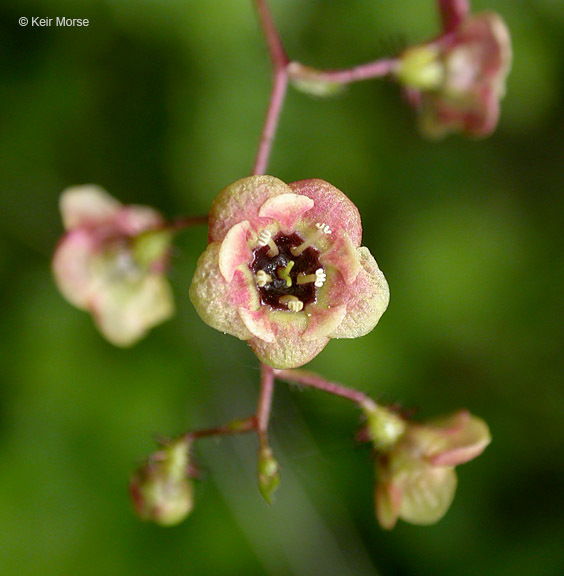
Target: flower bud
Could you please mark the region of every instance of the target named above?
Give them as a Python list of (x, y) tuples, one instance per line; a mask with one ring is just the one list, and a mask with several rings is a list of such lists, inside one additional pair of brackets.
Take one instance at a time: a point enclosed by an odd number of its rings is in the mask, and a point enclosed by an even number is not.
[(274, 458), (270, 447), (263, 447), (259, 450), (258, 459), (258, 477), (259, 489), (261, 494), (268, 504), (272, 504), (272, 498), (274, 493), (278, 487), (280, 481), (279, 464)]
[(376, 450), (385, 450), (394, 446), (397, 441), (404, 432), (407, 426), (406, 422), (402, 417), (387, 409), (370, 402), (364, 405), (363, 408), (367, 421), (367, 426), (366, 431), (368, 438), (373, 444)]
[(136, 513), (141, 520), (152, 521), (162, 526), (171, 526), (179, 523), (184, 520), (193, 508), (193, 488), (189, 473), (189, 457), (190, 443), (183, 437), (165, 445), (162, 450), (154, 453), (150, 456), (148, 462), (135, 473), (130, 483), (130, 490)]

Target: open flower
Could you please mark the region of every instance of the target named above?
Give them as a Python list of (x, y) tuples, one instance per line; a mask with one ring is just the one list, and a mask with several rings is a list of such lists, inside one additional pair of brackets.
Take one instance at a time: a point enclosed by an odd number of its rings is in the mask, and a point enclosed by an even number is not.
[(422, 525), (435, 523), (445, 515), (454, 497), (457, 481), (455, 466), (466, 462), (480, 455), (492, 439), (485, 422), (465, 411), (458, 412), (446, 418), (425, 424), (408, 423), (398, 416), (378, 406), (377, 411), (368, 413), (369, 431), (377, 451), (376, 468), (377, 480), (375, 492), (376, 515), (382, 528), (393, 529), (399, 517), (409, 523)]
[(90, 312), (103, 335), (116, 346), (129, 346), (144, 336), (148, 329), (170, 317), (174, 310), (172, 291), (164, 275), (170, 242), (170, 233), (165, 229), (162, 217), (152, 208), (140, 206), (123, 206), (98, 186), (89, 185), (65, 189), (60, 200), (60, 207), (66, 232), (56, 249), (53, 260), (53, 271), (57, 285), (64, 297), (74, 306)]
[(461, 0), (441, 1), (444, 33), (435, 40), (429, 43), (409, 48), (401, 55), (396, 70), (396, 76), (408, 90), (411, 101), (418, 111), (421, 129), (427, 136), (440, 137), (452, 132), (462, 132), (474, 136), (486, 136), (492, 133), (498, 122), (500, 110), (500, 100), (505, 94), (505, 82), (511, 66), (512, 53), (510, 36), (504, 21), (496, 13), (483, 13), (473, 16), (467, 14), (468, 2)]
[(209, 245), (199, 260), (190, 290), (190, 296), (199, 315), (212, 327), (247, 341), (260, 360), (276, 368), (291, 368), (301, 366), (316, 356), (332, 338), (352, 338), (366, 334), (374, 328), (388, 304), (389, 294), (387, 283), (368, 249), (360, 246), (362, 230), (358, 210), (342, 192), (323, 180), (313, 179), (287, 184), (271, 176), (253, 176), (239, 180), (222, 191), (212, 205), (209, 222)]

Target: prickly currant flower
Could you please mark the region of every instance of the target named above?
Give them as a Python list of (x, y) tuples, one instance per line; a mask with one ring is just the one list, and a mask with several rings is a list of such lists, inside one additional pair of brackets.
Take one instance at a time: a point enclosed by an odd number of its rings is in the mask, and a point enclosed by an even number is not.
[(164, 445), (162, 450), (152, 454), (147, 463), (136, 472), (130, 481), (130, 492), (137, 515), (143, 520), (151, 521), (164, 526), (169, 526), (177, 524), (186, 518), (193, 508), (193, 487), (190, 478), (190, 467), (189, 462), (190, 442), (184, 437)]
[(452, 132), (461, 132), (474, 136), (486, 136), (492, 133), (497, 125), (500, 111), (500, 99), (505, 95), (505, 82), (511, 66), (512, 52), (509, 31), (500, 16), (494, 13), (486, 13), (470, 16), (464, 14), (468, 2), (443, 2), (443, 19), (444, 33), (432, 42), (407, 49), (400, 58), (396, 71), (397, 78), (409, 91), (411, 101), (418, 111), (421, 131), (431, 137), (440, 137)]
[(441, 420), (424, 424), (407, 423), (399, 416), (378, 407), (378, 411), (368, 411), (369, 431), (377, 451), (376, 467), (377, 479), (375, 493), (376, 515), (381, 526), (387, 529), (394, 528), (398, 518), (410, 523), (423, 525), (435, 523), (445, 515), (453, 499), (457, 482), (455, 467), (480, 455), (492, 439), (485, 422), (465, 411), (461, 411)]
[(64, 297), (75, 306), (91, 313), (101, 333), (112, 343), (119, 346), (129, 346), (145, 335), (148, 329), (170, 317), (174, 310), (173, 295), (164, 274), (171, 238), (159, 213), (148, 207), (138, 206), (124, 206), (97, 186), (90, 185), (65, 189), (60, 200), (60, 207), (66, 232), (56, 249), (53, 259), (53, 271), (57, 285)]
[(209, 245), (199, 260), (190, 290), (190, 296), (199, 315), (212, 327), (247, 341), (260, 360), (276, 368), (291, 368), (303, 365), (317, 355), (332, 338), (352, 338), (366, 334), (374, 328), (388, 304), (389, 294), (387, 283), (368, 249), (360, 246), (362, 230), (358, 210), (343, 193), (325, 181), (315, 179), (286, 184), (272, 176), (253, 176), (239, 180), (222, 191), (212, 205), (209, 222)]

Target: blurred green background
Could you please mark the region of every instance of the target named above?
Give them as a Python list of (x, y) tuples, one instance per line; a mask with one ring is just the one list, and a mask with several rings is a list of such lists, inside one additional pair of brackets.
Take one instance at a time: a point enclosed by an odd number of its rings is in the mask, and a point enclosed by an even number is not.
[[(451, 510), (439, 524), (425, 529), (400, 523), (390, 534), (378, 528), (373, 512), (373, 470), (369, 449), (353, 442), (359, 415), (349, 403), (314, 392), (277, 385), (271, 438), (282, 467), (282, 483), (272, 509), (262, 501), (255, 483), (255, 437), (200, 442), (196, 456), (203, 471), (193, 515), (179, 527), (163, 529), (136, 521), (127, 498), (128, 475), (141, 457), (154, 449), (153, 438), (245, 416), (255, 410), (259, 365), (245, 343), (211, 330), (199, 320), (187, 296), (190, 279), (206, 241), (204, 228), (185, 231), (176, 244), (171, 274), (179, 314), (131, 350), (116, 350), (98, 335), (89, 316), (69, 306), (56, 291), (50, 272), (49, 258), (62, 231), (57, 203), (61, 190), (70, 185), (97, 182), (122, 201), (153, 205), (169, 216), (202, 214), (221, 188), (251, 171), (269, 94), (270, 66), (250, 0), (4, 0), (0, 5), (0, 320), (0, 574), (4, 576), (177, 575), (494, 575), (561, 576), (564, 572), (564, 356), (563, 352), (564, 112), (564, 7), (561, 0), (480, 0), (474, 8), (500, 11), (512, 31), (515, 59), (498, 131), (486, 141), (470, 141), (456, 137), (432, 144), (417, 137), (411, 112), (390, 82), (366, 82), (331, 100), (315, 100), (293, 91), (289, 92), (269, 171), (285, 181), (321, 176), (346, 192), (362, 211), (365, 239), (391, 284), (392, 303), (376, 330), (360, 340), (332, 342), (309, 367), (388, 402), (399, 402), (424, 419), (465, 407), (488, 420), (495, 440), (481, 458), (459, 469), (459, 489)], [(272, 0), (272, 9), (291, 57), (314, 66), (337, 69), (368, 61), (430, 37), (439, 30), (433, 0)], [(19, 27), (20, 16), (89, 18), (89, 28)]]

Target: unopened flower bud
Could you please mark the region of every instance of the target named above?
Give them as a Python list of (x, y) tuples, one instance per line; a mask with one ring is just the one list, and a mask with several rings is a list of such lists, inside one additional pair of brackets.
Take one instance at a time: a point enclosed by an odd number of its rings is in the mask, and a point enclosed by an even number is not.
[(406, 421), (400, 416), (388, 409), (370, 402), (363, 405), (363, 410), (367, 420), (367, 424), (366, 433), (369, 439), (373, 444), (376, 450), (385, 450), (393, 447), (400, 437), (405, 431), (407, 427)]
[(130, 483), (130, 490), (136, 513), (142, 520), (151, 521), (163, 526), (171, 526), (182, 522), (193, 508), (193, 488), (189, 473), (189, 455), (190, 443), (184, 437), (167, 444), (159, 451), (152, 454), (147, 463), (134, 474)]
[(268, 447), (264, 447), (259, 450), (258, 461), (258, 477), (259, 489), (261, 494), (268, 504), (271, 504), (273, 495), (277, 488), (280, 482), (279, 463), (273, 458), (272, 450)]

